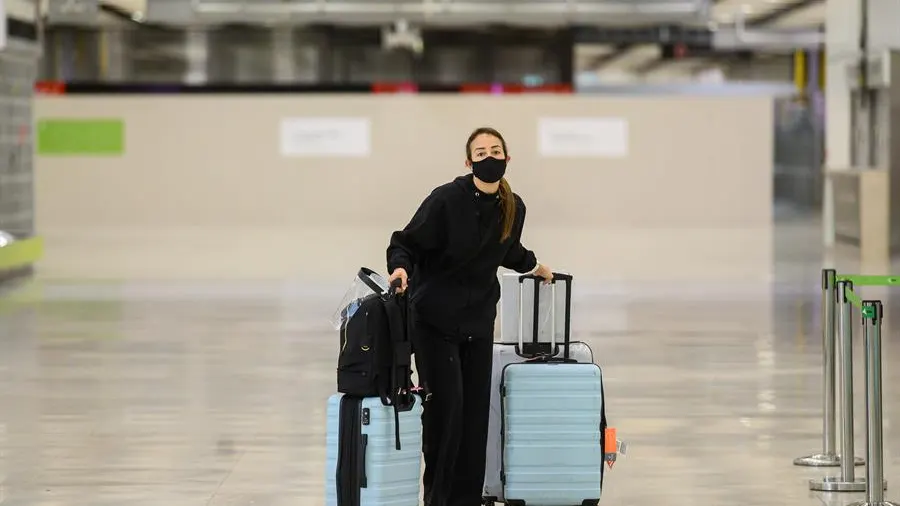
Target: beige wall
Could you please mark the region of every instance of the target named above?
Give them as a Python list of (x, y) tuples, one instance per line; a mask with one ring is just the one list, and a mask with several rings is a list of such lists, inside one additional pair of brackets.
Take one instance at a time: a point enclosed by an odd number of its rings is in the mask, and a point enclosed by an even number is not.
[[(529, 206), (525, 242), (549, 265), (595, 279), (722, 277), (759, 280), (767, 277), (771, 262), (772, 100), (762, 97), (421, 96), (305, 95), (295, 96), (61, 97), (38, 100), (37, 117), (121, 117), (127, 121), (126, 155), (119, 158), (38, 158), (36, 180), (38, 230), (46, 237), (47, 253), (40, 272), (49, 277), (295, 278), (322, 281), (347, 279), (361, 263), (384, 270), (384, 249), (391, 231), (404, 225), (428, 190), (464, 172), (464, 141), (471, 128), (484, 124), (495, 126), (506, 135), (512, 158), (508, 179)], [(294, 116), (368, 116), (373, 126), (371, 157), (356, 159), (286, 159), (279, 152), (279, 120)], [(630, 128), (630, 156), (619, 159), (543, 159), (537, 151), (537, 120), (543, 116), (599, 116), (627, 118)]]

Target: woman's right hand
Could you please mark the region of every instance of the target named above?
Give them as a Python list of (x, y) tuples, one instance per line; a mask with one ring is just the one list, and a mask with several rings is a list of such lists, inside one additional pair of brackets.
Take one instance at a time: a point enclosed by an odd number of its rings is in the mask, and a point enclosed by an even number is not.
[(389, 277), (389, 284), (391, 284), (397, 279), (401, 279), (401, 285), (399, 289), (398, 288), (398, 293), (404, 293), (407, 288), (408, 279), (408, 275), (405, 269), (397, 267)]

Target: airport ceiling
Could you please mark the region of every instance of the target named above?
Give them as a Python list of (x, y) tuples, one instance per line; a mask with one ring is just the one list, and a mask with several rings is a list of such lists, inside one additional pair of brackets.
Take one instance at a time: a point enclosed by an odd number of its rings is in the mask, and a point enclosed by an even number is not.
[(748, 22), (755, 20), (754, 24), (761, 26), (790, 28), (809, 28), (823, 25), (825, 21), (825, 2), (819, 0), (815, 1), (803, 0), (721, 0), (713, 5), (711, 18), (713, 23), (730, 24), (740, 17), (744, 17)]
[[(518, 13), (510, 24), (527, 25), (567, 24), (594, 25), (615, 28), (633, 26), (676, 25), (696, 27), (700, 31), (733, 29), (737, 22), (749, 28), (782, 31), (818, 31), (825, 23), (825, 0), (392, 0), (49, 0), (65, 3), (92, 3), (116, 10), (119, 16), (130, 15), (134, 20), (152, 23), (197, 24), (245, 22), (268, 24), (289, 22), (299, 24), (334, 20), (343, 24), (367, 24), (388, 22), (404, 18), (416, 24), (416, 13), (429, 24), (464, 26), (466, 19), (490, 18), (487, 22), (507, 21), (503, 11)], [(650, 74), (684, 66), (686, 71), (714, 64), (708, 57), (698, 54), (673, 60), (663, 55), (661, 46), (645, 42), (633, 43), (582, 43), (575, 56), (577, 69), (611, 75)], [(568, 4), (587, 6), (587, 11), (577, 15), (552, 16), (553, 9), (561, 9)], [(465, 12), (451, 21), (434, 11), (453, 5)], [(324, 5), (330, 6), (327, 16), (316, 10)], [(768, 50), (753, 51), (765, 58)], [(645, 7), (641, 12), (635, 12), (635, 4)], [(785, 54), (782, 49), (770, 54)], [(540, 15), (541, 8), (546, 9), (546, 15)], [(563, 16), (568, 21), (559, 23)]]
[[(381, 18), (395, 16), (404, 10), (431, 12), (430, 21), (439, 23), (441, 18), (450, 19), (448, 15), (441, 16), (442, 10), (458, 5), (476, 19), (483, 12), (485, 16), (502, 16), (504, 9), (533, 13), (536, 23), (567, 17), (571, 21), (603, 22), (604, 18), (611, 24), (643, 24), (665, 22), (667, 17), (684, 24), (731, 24), (741, 17), (758, 26), (790, 28), (809, 28), (823, 25), (825, 16), (825, 0), (574, 0), (421, 0), (149, 0), (101, 0), (100, 3), (141, 15), (154, 12), (178, 4), (182, 6), (191, 5), (193, 11), (201, 10), (214, 17), (225, 20), (228, 16), (246, 18), (248, 12), (263, 12), (267, 8), (273, 17), (278, 16), (279, 9), (292, 12), (297, 20), (304, 18), (303, 12), (311, 12), (319, 6), (328, 5), (335, 9), (330, 16), (336, 18), (343, 14), (357, 22), (365, 15)], [(554, 16), (554, 12), (569, 4), (585, 5), (585, 10), (574, 16)], [(527, 24), (529, 17), (521, 16), (521, 24)], [(596, 16), (589, 14), (596, 7)], [(60, 0), (67, 3), (74, 0)], [(493, 14), (487, 14), (493, 8)]]

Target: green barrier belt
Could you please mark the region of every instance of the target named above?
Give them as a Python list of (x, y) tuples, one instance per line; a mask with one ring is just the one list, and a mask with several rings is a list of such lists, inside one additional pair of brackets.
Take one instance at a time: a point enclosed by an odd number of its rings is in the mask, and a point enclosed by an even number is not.
[[(900, 286), (900, 276), (886, 275), (836, 275), (835, 281), (849, 281), (854, 287), (869, 286), (882, 286), (886, 287), (893, 286)], [(875, 308), (870, 306), (863, 307), (861, 297), (850, 288), (845, 289), (845, 295), (850, 303), (861, 311), (864, 318), (871, 319), (875, 317)]]
[(900, 276), (896, 276), (888, 275), (884, 276), (876, 275), (837, 275), (835, 279), (838, 281), (848, 281), (854, 284), (854, 286), (900, 286)]
[(847, 288), (845, 290), (845, 296), (850, 303), (861, 311), (862, 317), (869, 319), (875, 318), (875, 307), (871, 306), (872, 305), (863, 306), (861, 297), (851, 289)]
[(16, 241), (7, 246), (0, 248), (0, 270), (10, 270), (22, 268), (35, 264), (43, 256), (43, 242), (40, 236)]
[(851, 289), (847, 288), (845, 291), (845, 296), (850, 303), (857, 308), (863, 310), (862, 303), (862, 298)]

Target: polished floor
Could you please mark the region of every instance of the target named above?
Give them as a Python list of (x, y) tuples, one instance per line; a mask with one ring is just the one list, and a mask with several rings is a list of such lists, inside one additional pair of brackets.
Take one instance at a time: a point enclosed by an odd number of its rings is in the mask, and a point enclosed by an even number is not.
[[(323, 504), (324, 406), (333, 388), (337, 338), (326, 322), (335, 300), (289, 284), (140, 282), (100, 283), (38, 279), (0, 298), (0, 504), (20, 506), (171, 506), (317, 506)], [(763, 286), (647, 283), (592, 287), (576, 298), (576, 337), (589, 342), (605, 372), (608, 416), (630, 449), (607, 476), (604, 505), (782, 505), (847, 504), (863, 495), (810, 493), (807, 480), (838, 472), (794, 467), (791, 460), (821, 448), (821, 358), (819, 326), (819, 274), (823, 261), (814, 224), (797, 223), (782, 226), (772, 281)], [(884, 336), (884, 443), (888, 498), (900, 500), (900, 379), (900, 326), (891, 325), (890, 316), (900, 311), (884, 292), (870, 291), (886, 301), (888, 318)], [(857, 334), (856, 439), (859, 456), (865, 453), (865, 413), (861, 336)]]

